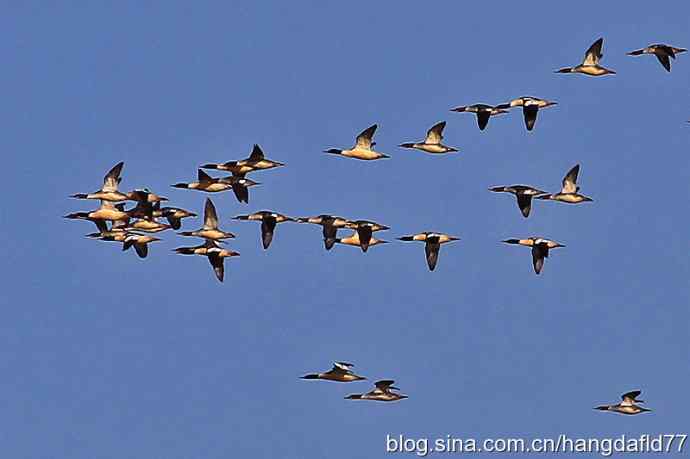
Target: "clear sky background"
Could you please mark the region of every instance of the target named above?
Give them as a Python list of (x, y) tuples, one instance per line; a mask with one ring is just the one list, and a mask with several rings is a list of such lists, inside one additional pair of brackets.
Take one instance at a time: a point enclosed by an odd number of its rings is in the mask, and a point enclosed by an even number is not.
[[(3, 7), (1, 124), (5, 195), (1, 209), (2, 296), (0, 445), (7, 458), (384, 458), (385, 435), (484, 437), (606, 436), (688, 432), (690, 377), (688, 219), (689, 54), (679, 55), (668, 75), (653, 56), (629, 57), (623, 53), (658, 41), (689, 48), (688, 5), (681, 2), (502, 2), (289, 2), (14, 2)], [(181, 206), (201, 213), (205, 194), (168, 187), (195, 178), (197, 165), (247, 157), (254, 142), (287, 167), (252, 175), (263, 184), (251, 190), (250, 205), (240, 205), (231, 193), (213, 196), (224, 228), (239, 235), (230, 245), (242, 255), (226, 262), (226, 283), (218, 284), (206, 259), (173, 255), (170, 249), (196, 242), (166, 231), (144, 261), (115, 244), (86, 240), (94, 225), (61, 219), (62, 214), (93, 208), (96, 203), (68, 199), (68, 194), (97, 190), (110, 166), (125, 160), (122, 189), (147, 186)], [(422, 244), (389, 244), (364, 253), (350, 246), (324, 252), (319, 226), (280, 224), (269, 251), (260, 249), (259, 223), (230, 221), (231, 216), (265, 208), (297, 216), (325, 213), (376, 220), (392, 227), (384, 239), (433, 228), (463, 238), (443, 247), (436, 272), (427, 271)], [(536, 201), (531, 218), (523, 220), (512, 196), (487, 192), (489, 186), (525, 183), (556, 192), (566, 170), (580, 162), (580, 186), (595, 202), (578, 206)], [(490, 121), (487, 131), (479, 132), (474, 115), (448, 112), (451, 107), (480, 102), (497, 104), (525, 94), (555, 100), (560, 104), (540, 113), (534, 132), (526, 132), (520, 110)], [(364, 163), (323, 154), (323, 148), (351, 146), (356, 134), (374, 122), (380, 125), (375, 141), (393, 159)], [(600, 78), (553, 74), (554, 69), (579, 63), (588, 45), (604, 36), (603, 64), (619, 74)], [(504, 238), (544, 235), (566, 244), (548, 259), (541, 277), (533, 274), (529, 249), (499, 243)], [(429, 125), (447, 119), (446, 143), (462, 151), (437, 158), (395, 145), (422, 139)], [(368, 390), (373, 380), (392, 377), (410, 399), (393, 404), (346, 401), (344, 395)], [(615, 402), (622, 392), (639, 388), (654, 412), (630, 418), (591, 410), (596, 404)], [(346, 384), (299, 380), (301, 374), (329, 369), (333, 360), (352, 361), (369, 382)], [(200, 227), (198, 219), (184, 221), (185, 230)]]

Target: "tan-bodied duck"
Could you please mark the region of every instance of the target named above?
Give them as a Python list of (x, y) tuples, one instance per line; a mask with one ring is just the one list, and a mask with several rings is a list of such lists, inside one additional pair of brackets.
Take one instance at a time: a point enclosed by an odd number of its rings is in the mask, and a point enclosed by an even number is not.
[(202, 165), (200, 168), (227, 171), (237, 176), (243, 176), (248, 173), (259, 170), (265, 170), (283, 166), (286, 164), (275, 161), (266, 158), (264, 153), (258, 144), (255, 144), (249, 157), (243, 160), (231, 161), (224, 163), (214, 163)]
[(351, 222), (343, 217), (321, 214), (321, 215), (310, 217), (303, 217), (295, 219), (300, 223), (308, 223), (322, 226), (323, 230), (322, 232), (324, 240), (324, 243), (326, 250), (330, 250), (334, 246), (337, 235), (337, 230), (347, 227)]
[(297, 221), (293, 218), (279, 213), (264, 210), (247, 215), (242, 215), (234, 217), (235, 220), (261, 221), (261, 237), (263, 248), (268, 249), (271, 243), (276, 226), (280, 223), (291, 221)]
[(193, 255), (206, 256), (209, 249), (220, 248), (219, 243), (213, 240), (207, 239), (201, 244), (196, 246), (190, 247), (179, 247), (172, 250), (176, 253), (183, 255)]
[(202, 228), (194, 231), (187, 231), (178, 233), (178, 235), (204, 238), (210, 240), (217, 241), (234, 238), (236, 236), (232, 233), (223, 231), (218, 228), (218, 219), (216, 210), (214, 205), (210, 198), (207, 198), (205, 203), (204, 214), (204, 224)]
[(98, 209), (88, 212), (78, 212), (69, 214), (63, 217), (69, 219), (78, 219), (94, 221), (98, 220), (109, 221), (128, 221), (130, 217), (129, 213), (123, 209), (121, 205), (116, 206), (113, 202), (106, 200), (101, 200), (100, 206)]
[(153, 214), (154, 217), (165, 217), (172, 229), (177, 230), (181, 228), (181, 221), (185, 218), (196, 217), (197, 214), (186, 210), (181, 208), (173, 207), (164, 207), (160, 208), (155, 208)]
[(432, 126), (432, 127), (428, 130), (424, 141), (422, 142), (400, 144), (399, 147), (415, 149), (428, 153), (435, 154), (440, 154), (459, 151), (455, 148), (446, 146), (441, 143), (443, 139), (443, 131), (446, 125), (446, 121), (442, 121)]
[(460, 238), (437, 232), (423, 232), (411, 235), (397, 238), (402, 241), (417, 241), (425, 243), (425, 255), (428, 267), (430, 271), (434, 271), (437, 263), (441, 245), (447, 243), (459, 240)]
[(490, 117), (508, 113), (508, 111), (504, 109), (489, 105), (483, 104), (472, 104), (474, 105), (460, 106), (450, 110), (454, 112), (467, 112), (476, 114), (478, 126), (480, 130), (484, 130), (487, 127)]
[(497, 108), (503, 109), (507, 109), (515, 107), (522, 107), (525, 124), (528, 131), (533, 130), (537, 118), (538, 110), (549, 107), (557, 104), (557, 102), (530, 96), (523, 96), (518, 98), (514, 99), (507, 103), (498, 105)]
[(591, 76), (601, 76), (611, 74), (616, 74), (616, 72), (610, 69), (605, 68), (598, 63), (603, 56), (602, 52), (603, 38), (598, 38), (587, 50), (582, 63), (574, 67), (567, 67), (556, 70), (556, 73), (579, 73)]
[(136, 230), (145, 232), (150, 233), (156, 233), (167, 230), (172, 228), (171, 225), (166, 224), (158, 221), (154, 218), (141, 218), (129, 223), (127, 230)]
[(524, 185), (512, 185), (510, 186), (498, 186), (489, 188), (490, 191), (495, 192), (501, 192), (510, 193), (516, 196), (517, 204), (523, 216), (527, 218), (530, 214), (533, 197), (547, 194), (549, 193), (533, 187)]
[(595, 407), (596, 410), (609, 411), (627, 415), (634, 415), (646, 412), (653, 411), (636, 404), (645, 402), (636, 398), (641, 394), (640, 389), (623, 394), (621, 397), (622, 401), (619, 404), (603, 405)]
[(345, 237), (339, 238), (336, 237), (332, 243), (335, 243), (352, 246), (359, 247), (365, 252), (371, 247), (382, 244), (388, 243), (390, 241), (382, 240), (378, 239), (372, 236), (368, 240), (366, 245), (366, 249), (362, 248), (363, 246), (359, 235), (357, 231), (353, 231), (351, 235)]
[(644, 48), (633, 51), (627, 53), (627, 55), (636, 56), (646, 54), (651, 54), (655, 55), (662, 66), (669, 72), (671, 71), (671, 63), (670, 58), (675, 59), (677, 54), (682, 53), (687, 51), (687, 49), (674, 47), (666, 44), (653, 44)]
[[(202, 170), (198, 169), (198, 182), (182, 183), (171, 185), (176, 188), (197, 190), (209, 193), (221, 192), (233, 189), (236, 184), (241, 188), (257, 185), (259, 184), (247, 178), (241, 177), (234, 179), (229, 177), (223, 178), (216, 178), (212, 177)], [(235, 189), (235, 193), (239, 201), (242, 194), (238, 195), (238, 191)]]
[(363, 252), (366, 252), (370, 244), (373, 232), (388, 230), (390, 227), (368, 220), (357, 220), (349, 222), (346, 226), (347, 228), (354, 229), (358, 235), (358, 239), (360, 242), (360, 246)]
[(392, 380), (381, 380), (376, 382), (375, 383), (375, 389), (367, 393), (361, 394), (352, 394), (345, 397), (345, 399), (356, 400), (367, 400), (389, 402), (396, 401), (407, 398), (407, 395), (403, 395), (393, 391), (399, 391), (398, 387), (392, 386), (395, 382)]
[(562, 181), (562, 190), (558, 193), (541, 195), (536, 197), (536, 199), (557, 201), (572, 204), (576, 204), (584, 202), (593, 202), (592, 198), (579, 194), (580, 187), (577, 184), (577, 180), (580, 167), (578, 163), (568, 171)]
[(540, 237), (531, 237), (526, 239), (509, 239), (502, 241), (503, 243), (519, 245), (531, 248), (534, 270), (536, 274), (540, 274), (544, 264), (544, 259), (548, 258), (550, 249), (565, 247), (566, 246), (554, 241)]
[(390, 158), (390, 156), (372, 150), (372, 148), (375, 144), (372, 139), (377, 128), (377, 124), (374, 124), (363, 131), (357, 136), (355, 144), (352, 148), (343, 150), (341, 149), (332, 148), (324, 151), (326, 153), (338, 155), (350, 158), (354, 158), (362, 160), (375, 160), (385, 158)]
[(116, 221), (112, 223), (111, 228), (108, 228), (106, 222), (102, 220), (93, 220), (97, 227), (98, 232), (86, 234), (86, 237), (93, 239), (98, 239), (104, 241), (123, 242), (128, 233), (128, 221), (120, 220), (122, 221)]
[(301, 376), (301, 379), (313, 380), (314, 379), (341, 382), (351, 382), (355, 381), (366, 380), (365, 377), (356, 374), (350, 369), (354, 366), (352, 363), (344, 362), (334, 362), (332, 369), (328, 371), (320, 373), (314, 373)]
[(103, 181), (103, 185), (101, 189), (92, 193), (80, 193), (71, 195), (70, 197), (80, 199), (99, 199), (104, 201), (117, 202), (125, 201), (129, 199), (127, 194), (118, 191), (118, 187), (121, 180), (120, 176), (125, 162), (119, 162), (108, 171), (104, 177)]
[(160, 241), (160, 239), (152, 236), (139, 234), (135, 233), (128, 233), (122, 242), (123, 242), (122, 250), (125, 251), (133, 246), (139, 258), (146, 258), (148, 254), (148, 244), (152, 242)]

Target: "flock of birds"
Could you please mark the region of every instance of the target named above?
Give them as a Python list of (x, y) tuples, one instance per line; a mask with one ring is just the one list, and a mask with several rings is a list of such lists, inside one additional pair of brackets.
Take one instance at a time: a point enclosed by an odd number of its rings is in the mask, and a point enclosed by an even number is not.
[[(99, 232), (87, 234), (88, 238), (122, 243), (123, 252), (133, 247), (140, 258), (147, 258), (149, 244), (161, 240), (151, 235), (169, 229), (180, 230), (183, 219), (198, 216), (193, 212), (178, 207), (160, 206), (169, 199), (158, 195), (146, 188), (125, 192), (119, 190), (123, 165), (120, 161), (105, 175), (101, 189), (95, 192), (75, 194), (70, 197), (81, 199), (100, 200), (100, 206), (95, 210), (68, 214), (64, 218), (86, 220), (94, 222)], [(294, 218), (275, 212), (265, 210), (233, 218), (237, 220), (261, 222), (261, 240), (264, 250), (269, 248), (278, 224), (286, 222), (308, 223), (321, 226), (325, 249), (330, 250), (337, 244), (356, 246), (366, 253), (370, 247), (388, 242), (375, 237), (374, 233), (391, 229), (381, 223), (360, 219), (351, 219), (325, 214), (309, 217)], [(259, 145), (254, 145), (251, 155), (245, 159), (203, 165), (197, 170), (197, 181), (171, 185), (175, 188), (214, 193), (232, 190), (240, 203), (249, 203), (249, 188), (260, 184), (246, 177), (248, 173), (280, 167), (286, 165), (267, 158)], [(234, 234), (220, 229), (217, 211), (210, 198), (205, 201), (203, 226), (197, 230), (179, 232), (181, 236), (201, 238), (203, 242), (198, 245), (173, 249), (177, 254), (207, 256), (219, 282), (224, 280), (224, 259), (241, 255), (222, 246), (228, 239), (236, 238)], [(530, 215), (533, 198), (571, 204), (591, 202), (592, 198), (581, 194), (577, 181), (581, 165), (576, 164), (564, 175), (560, 192), (550, 193), (528, 185), (494, 186), (489, 191), (514, 194), (520, 211), (526, 219)], [(554, 106), (557, 102), (524, 95), (499, 105), (475, 104), (454, 108), (450, 111), (475, 113), (480, 131), (485, 129), (491, 117), (508, 113), (511, 108), (522, 107), (526, 130), (534, 130), (539, 110)], [(361, 132), (350, 149), (329, 148), (325, 153), (368, 161), (391, 157), (375, 150), (373, 138), (378, 126), (374, 124)], [(397, 238), (402, 241), (416, 241), (425, 243), (425, 258), (430, 271), (436, 268), (441, 244), (457, 241), (458, 237), (436, 231), (425, 231)], [(534, 237), (506, 239), (502, 242), (531, 248), (534, 273), (539, 274), (552, 249), (564, 247), (561, 243), (542, 237)], [(600, 65), (603, 42), (601, 37), (589, 47), (581, 64), (556, 70), (557, 73), (579, 73), (590, 76), (602, 76), (617, 73)], [(445, 154), (459, 151), (442, 143), (446, 122), (442, 121), (429, 128), (423, 141), (402, 143), (398, 147), (418, 150), (431, 154)], [(346, 399), (385, 401), (397, 401), (408, 397), (398, 393), (392, 379), (375, 381), (375, 388), (366, 393), (348, 395)], [(352, 372), (352, 363), (336, 362), (328, 372), (308, 374), (301, 378), (344, 382), (353, 382), (367, 379)], [(654, 44), (628, 53), (634, 56), (649, 54), (656, 56), (663, 67), (670, 72), (672, 59), (688, 50), (663, 44)], [(651, 410), (638, 406), (640, 391), (632, 391), (622, 395), (622, 403), (598, 406), (594, 409), (633, 415)], [(203, 169), (222, 171), (232, 174), (224, 177), (212, 177)], [(339, 237), (338, 230), (353, 230), (348, 236)], [(124, 207), (129, 200), (136, 204), (129, 210)], [(159, 222), (164, 217), (168, 223)]]

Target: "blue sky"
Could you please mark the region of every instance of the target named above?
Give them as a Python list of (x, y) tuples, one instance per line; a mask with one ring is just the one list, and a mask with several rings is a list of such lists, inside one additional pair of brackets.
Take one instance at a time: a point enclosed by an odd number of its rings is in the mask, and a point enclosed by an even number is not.
[[(690, 55), (680, 55), (667, 75), (653, 56), (627, 57), (624, 52), (658, 42), (689, 48), (687, 4), (657, 2), (617, 6), (604, 2), (396, 2), (294, 2), (119, 2), (115, 4), (21, 2), (4, 7), (1, 136), (6, 182), (2, 212), (3, 331), (0, 335), (1, 444), (7, 458), (230, 458), (384, 458), (385, 434), (417, 436), (599, 436), (687, 432), (689, 366), (688, 156)], [(124, 160), (123, 188), (148, 187), (171, 198), (172, 203), (200, 213), (205, 195), (168, 186), (195, 177), (197, 165), (246, 157), (254, 142), (287, 167), (256, 174), (249, 206), (238, 204), (231, 192), (213, 197), (224, 228), (239, 235), (230, 245), (243, 255), (226, 262), (226, 283), (217, 283), (206, 259), (172, 255), (171, 249), (190, 241), (166, 232), (144, 262), (114, 245), (84, 239), (93, 225), (60, 219), (65, 213), (88, 209), (91, 203), (67, 199), (68, 194), (96, 190), (107, 168)], [(318, 226), (280, 224), (269, 251), (260, 250), (259, 224), (229, 221), (229, 217), (265, 208), (296, 216), (329, 213), (376, 220), (392, 227), (384, 239), (434, 228), (463, 238), (443, 248), (436, 272), (426, 270), (422, 244), (388, 244), (365, 253), (347, 246), (324, 252)], [(392, 405), (342, 400), (349, 393), (367, 390), (370, 383), (335, 384), (297, 379), (301, 374), (328, 368), (333, 360), (349, 360), (369, 379), (393, 378), (410, 399)], [(522, 218), (512, 197), (487, 192), (489, 186), (525, 183), (556, 192), (566, 170), (580, 162), (580, 186), (596, 202), (579, 206), (537, 201), (528, 220)], [(560, 104), (540, 113), (534, 132), (526, 133), (520, 111), (490, 121), (487, 131), (479, 132), (473, 115), (448, 112), (451, 107), (479, 102), (500, 103), (525, 94), (556, 100)], [(357, 132), (378, 122), (377, 145), (393, 159), (367, 163), (324, 155), (323, 148), (350, 146)], [(619, 74), (601, 78), (553, 74), (554, 69), (579, 63), (586, 48), (599, 36), (605, 37), (603, 64)], [(532, 271), (529, 249), (499, 244), (500, 239), (536, 235), (551, 237), (568, 246), (553, 253), (539, 278)], [(420, 139), (431, 124), (446, 119), (446, 142), (462, 151), (441, 158), (395, 147), (398, 143)], [(597, 412), (590, 408), (639, 387), (654, 412), (632, 418)], [(185, 228), (196, 229), (200, 221), (185, 220)]]

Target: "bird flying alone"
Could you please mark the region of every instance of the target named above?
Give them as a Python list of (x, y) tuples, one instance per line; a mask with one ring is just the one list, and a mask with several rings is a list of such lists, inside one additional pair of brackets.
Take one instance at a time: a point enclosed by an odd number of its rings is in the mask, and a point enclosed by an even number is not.
[(592, 198), (579, 194), (580, 187), (577, 184), (577, 180), (580, 167), (578, 163), (568, 171), (562, 181), (562, 188), (559, 193), (551, 194), (545, 194), (537, 196), (536, 198), (542, 200), (552, 200), (572, 204), (576, 204), (584, 202), (593, 202)]
[(543, 267), (545, 258), (548, 258), (550, 250), (556, 248), (565, 247), (565, 246), (557, 242), (547, 239), (539, 237), (531, 237), (526, 239), (509, 239), (502, 241), (503, 243), (519, 245), (531, 248), (534, 270), (536, 274), (540, 274)]
[(655, 55), (662, 66), (669, 72), (671, 71), (671, 63), (670, 59), (675, 59), (676, 55), (687, 51), (687, 49), (674, 47), (666, 44), (653, 44), (643, 48), (629, 52), (626, 55), (636, 56), (646, 54), (651, 54)]
[(326, 153), (363, 160), (375, 160), (385, 158), (390, 158), (389, 156), (372, 150), (372, 147), (377, 144), (372, 141), (375, 132), (378, 126), (374, 124), (360, 133), (356, 138), (355, 144), (352, 148), (343, 150), (341, 149), (332, 148), (324, 151)]
[(622, 401), (617, 404), (603, 405), (595, 407), (594, 409), (604, 411), (610, 411), (627, 415), (634, 415), (651, 411), (650, 409), (644, 408), (637, 404), (645, 402), (636, 398), (641, 394), (640, 389), (623, 394), (621, 397)]
[(404, 143), (399, 145), (400, 147), (405, 148), (416, 149), (427, 153), (436, 154), (440, 154), (452, 152), (457, 152), (458, 150), (452, 147), (445, 146), (441, 142), (443, 139), (443, 131), (446, 125), (446, 121), (441, 121), (433, 126), (428, 130), (424, 142)]
[(366, 380), (366, 377), (360, 376), (354, 373), (351, 369), (354, 365), (352, 363), (344, 362), (335, 362), (331, 370), (321, 373), (313, 373), (302, 376), (301, 379), (313, 380), (314, 379), (341, 382), (351, 382), (355, 381)]
[(356, 400), (367, 400), (389, 402), (396, 401), (408, 398), (408, 396), (393, 392), (401, 390), (393, 386), (395, 382), (392, 380), (381, 380), (374, 383), (376, 388), (369, 392), (361, 394), (352, 394), (345, 397), (345, 399)]
[(484, 104), (472, 104), (474, 105), (460, 106), (450, 110), (454, 112), (463, 112), (474, 113), (476, 114), (478, 126), (480, 130), (484, 130), (488, 124), (490, 117), (508, 113), (507, 110), (493, 106)]
[(440, 248), (442, 244), (459, 240), (460, 238), (437, 232), (423, 232), (407, 236), (403, 236), (397, 239), (404, 241), (417, 241), (425, 243), (425, 255), (428, 267), (430, 271), (434, 271), (437, 264)]
[(557, 104), (557, 102), (538, 98), (530, 96), (524, 96), (512, 100), (507, 103), (498, 105), (497, 108), (502, 109), (509, 109), (515, 107), (522, 107), (525, 124), (528, 131), (533, 130), (539, 109), (546, 108)]
[(272, 241), (274, 232), (277, 224), (289, 221), (295, 222), (296, 219), (271, 211), (260, 211), (252, 214), (236, 216), (232, 219), (238, 220), (255, 221), (261, 221), (261, 237), (263, 248), (268, 249)]
[(525, 218), (529, 217), (532, 203), (532, 197), (547, 194), (549, 193), (530, 186), (522, 185), (513, 185), (511, 186), (498, 186), (489, 188), (490, 191), (495, 192), (502, 192), (514, 194), (516, 197), (518, 207)]
[(599, 38), (589, 47), (581, 64), (571, 67), (562, 68), (556, 71), (556, 73), (579, 73), (591, 76), (601, 76), (611, 74), (616, 74), (616, 72), (610, 69), (605, 68), (598, 63), (603, 56), (602, 52), (603, 38)]

